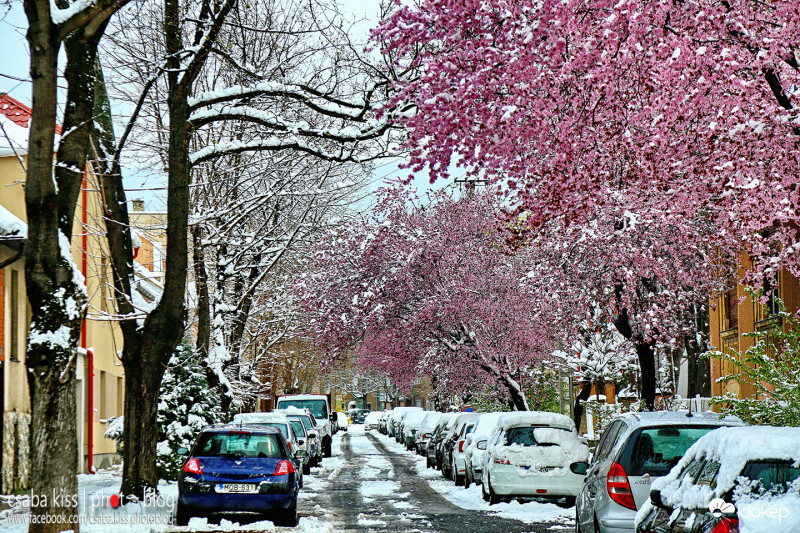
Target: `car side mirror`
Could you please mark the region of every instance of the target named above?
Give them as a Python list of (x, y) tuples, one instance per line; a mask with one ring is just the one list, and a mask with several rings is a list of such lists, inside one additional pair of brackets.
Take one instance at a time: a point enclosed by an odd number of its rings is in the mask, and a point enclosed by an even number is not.
[(302, 446), (303, 445), (305, 444), (305, 440), (301, 439), (297, 441), (298, 445)]
[(300, 458), (304, 458), (308, 455), (306, 450), (304, 450), (300, 449), (302, 450), (297, 450), (295, 453), (295, 457)]
[(318, 436), (314, 433), (312, 433), (310, 432), (308, 436), (309, 439), (314, 439)]
[(477, 443), (477, 448), (480, 450), (486, 450), (487, 446), (487, 441), (483, 440)]
[(335, 421), (337, 420), (337, 416), (336, 412), (332, 412), (329, 417), (329, 418), (331, 421)]
[(580, 436), (579, 439), (580, 442), (584, 445), (588, 446), (589, 444), (588, 438)]
[(183, 456), (188, 455), (189, 451), (186, 447), (179, 447), (177, 450), (177, 454), (181, 456)]
[(662, 509), (666, 508), (662, 500), (662, 496), (660, 490), (655, 489), (650, 491), (650, 499), (653, 506)]
[(585, 475), (590, 465), (586, 462), (580, 461), (578, 462), (574, 462), (570, 464), (570, 469), (574, 474), (581, 475)]

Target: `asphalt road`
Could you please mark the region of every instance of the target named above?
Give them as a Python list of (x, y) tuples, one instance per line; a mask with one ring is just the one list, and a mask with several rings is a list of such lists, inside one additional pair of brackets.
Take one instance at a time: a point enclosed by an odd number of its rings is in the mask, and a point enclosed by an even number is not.
[[(470, 532), (538, 532), (571, 531), (575, 525), (569, 520), (533, 524), (501, 517), (498, 512), (463, 508), (452, 503), (433, 488), (428, 481), (435, 478), (420, 475), (417, 458), (377, 432), (364, 432), (361, 426), (354, 426), (350, 432), (341, 432), (334, 437), (334, 457), (325, 459), (322, 466), (312, 470), (312, 475), (307, 477), (298, 508), (299, 516), (315, 516), (322, 522), (330, 523), (335, 531), (351, 532), (384, 531), (465, 533)], [(477, 506), (485, 506), (481, 500)]]

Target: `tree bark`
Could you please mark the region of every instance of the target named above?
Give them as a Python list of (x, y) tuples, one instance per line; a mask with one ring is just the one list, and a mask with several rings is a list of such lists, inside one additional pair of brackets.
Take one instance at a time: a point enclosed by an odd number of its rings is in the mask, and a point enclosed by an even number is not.
[(618, 313), (615, 319), (615, 326), (622, 336), (631, 341), (634, 345), (639, 363), (642, 383), (641, 399), (645, 402), (646, 409), (651, 411), (655, 409), (655, 388), (656, 383), (655, 366), (655, 353), (653, 344), (635, 336), (630, 323), (627, 309), (622, 308)]
[(211, 18), (209, 34), (195, 35), (199, 49), (189, 65), (180, 64), (184, 47), (181, 29), (182, 13), (179, 0), (166, 0), (164, 12), (164, 26), (167, 56), (168, 109), (170, 126), (168, 140), (168, 172), (166, 268), (164, 290), (158, 303), (138, 327), (136, 311), (131, 304), (131, 281), (134, 277), (127, 209), (121, 177), (118, 147), (104, 194), (105, 208), (110, 220), (106, 225), (114, 273), (115, 291), (119, 313), (127, 317), (120, 322), (124, 343), (121, 359), (126, 372), (126, 386), (123, 451), (123, 477), (121, 491), (124, 495), (143, 498), (146, 492), (157, 487), (158, 478), (156, 464), (157, 427), (156, 423), (159, 390), (165, 369), (185, 331), (186, 310), (184, 305), (188, 263), (188, 228), (190, 171), (189, 154), (189, 139), (190, 135), (188, 99), (193, 81), (199, 72), (226, 17), (235, 2), (227, 0)]
[(582, 416), (583, 418), (584, 409), (582, 402), (588, 400), (591, 394), (592, 383), (590, 379), (583, 383), (581, 390), (576, 398), (573, 411), (574, 415), (574, 421), (577, 429), (580, 431)]
[(65, 134), (60, 142), (54, 171), (53, 149), (56, 121), (56, 103), (57, 59), (62, 40), (62, 26), (51, 23), (50, 1), (26, 0), (24, 6), (29, 25), (27, 37), (31, 50), (31, 67), (33, 110), (30, 126), (27, 176), (25, 194), (28, 228), (28, 241), (25, 250), (26, 289), (32, 315), (27, 350), (28, 382), (32, 405), (31, 452), (36, 459), (31, 462), (31, 492), (40, 497), (40, 505), (32, 507), (29, 531), (37, 533), (79, 528), (77, 512), (77, 473), (78, 463), (76, 389), (76, 350), (85, 313), (87, 298), (84, 282), (72, 261), (71, 250), (72, 224), (89, 148), (93, 97), (94, 75), (93, 66), (99, 40), (112, 11), (91, 21), (97, 24), (90, 32), (83, 28), (68, 32), (64, 42), (67, 54), (64, 76), (68, 84), (66, 109), (62, 126)]

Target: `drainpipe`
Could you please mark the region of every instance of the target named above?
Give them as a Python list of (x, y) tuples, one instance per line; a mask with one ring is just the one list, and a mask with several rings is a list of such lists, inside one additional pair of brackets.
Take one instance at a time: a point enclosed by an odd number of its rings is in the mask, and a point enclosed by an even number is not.
[[(93, 350), (86, 348), (87, 340), (87, 321), (85, 317), (82, 324), (81, 347), (85, 352), (87, 356), (87, 417), (87, 471), (94, 474), (93, 459), (93, 439), (94, 433), (93, 429), (94, 409), (93, 395), (94, 389), (93, 385), (94, 371)], [(82, 263), (81, 268), (85, 283), (88, 278), (88, 267), (87, 263), (88, 251), (88, 212), (87, 208), (88, 194), (88, 185), (86, 171), (84, 171), (82, 182)]]

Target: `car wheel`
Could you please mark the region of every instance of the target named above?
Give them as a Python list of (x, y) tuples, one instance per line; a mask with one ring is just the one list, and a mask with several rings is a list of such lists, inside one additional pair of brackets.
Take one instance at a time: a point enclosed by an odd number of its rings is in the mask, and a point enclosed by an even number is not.
[(488, 480), (484, 480), (484, 481), (481, 486), (481, 490), (482, 496), (484, 501), (489, 502), (489, 499), (490, 501), (489, 495), (486, 490), (487, 484), (488, 484)]
[(452, 477), (454, 482), (456, 486), (460, 486), (464, 484), (464, 477), (459, 475), (458, 472), (457, 466), (455, 462), (455, 458), (453, 458), (452, 465), (453, 476)]
[(601, 532), (598, 519), (597, 518), (596, 514), (595, 514), (593, 519), (594, 521), (593, 525), (594, 533), (601, 533)]
[(280, 511), (275, 517), (273, 521), (275, 525), (285, 527), (296, 527), (298, 522), (297, 517), (297, 504), (296, 499), (290, 508)]
[(311, 468), (311, 466), (310, 461), (306, 463), (305, 463), (302, 468), (302, 471), (304, 475), (310, 474)]
[(327, 439), (323, 441), (323, 456), (326, 457), (331, 457), (332, 454), (331, 449), (331, 440), (332, 439), (328, 438)]
[(464, 481), (464, 485), (465, 489), (469, 488), (471, 486), (472, 482), (470, 474), (471, 470), (468, 466), (465, 469)]
[(304, 477), (302, 473), (299, 476), (299, 488), (303, 488), (304, 482)]
[(431, 464), (430, 458), (426, 456), (426, 466), (427, 468), (431, 468), (432, 465)]
[(176, 521), (176, 525), (181, 526), (186, 526), (193, 515), (191, 508), (181, 503), (180, 498), (177, 504)]
[(490, 480), (487, 480), (486, 484), (487, 486), (487, 491), (489, 495), (489, 503), (490, 505), (494, 505), (498, 503), (500, 503), (501, 499), (493, 490), (491, 486)]
[(569, 508), (574, 507), (576, 502), (576, 498), (574, 497), (565, 497), (558, 500), (557, 503), (558, 506), (564, 508)]

